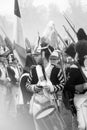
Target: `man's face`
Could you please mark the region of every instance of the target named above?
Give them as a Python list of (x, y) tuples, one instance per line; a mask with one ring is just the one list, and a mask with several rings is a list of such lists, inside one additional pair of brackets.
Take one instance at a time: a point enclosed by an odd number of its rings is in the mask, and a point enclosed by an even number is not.
[(34, 57), (36, 61), (37, 65), (41, 60), (41, 54), (37, 54), (35, 55), (34, 56)]
[(58, 64), (58, 60), (54, 59), (51, 59), (51, 63), (57, 65)]

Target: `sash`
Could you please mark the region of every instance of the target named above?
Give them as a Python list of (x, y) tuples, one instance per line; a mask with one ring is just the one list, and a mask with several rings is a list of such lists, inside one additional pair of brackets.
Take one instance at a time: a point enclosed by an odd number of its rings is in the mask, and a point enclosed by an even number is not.
[(54, 95), (49, 94), (45, 89), (46, 85), (47, 86), (51, 87), (49, 88), (53, 87), (52, 83), (51, 82), (48, 78), (47, 76), (46, 79), (47, 80), (45, 80), (42, 69), (41, 65), (37, 65), (36, 68), (36, 70), (38, 78), (38, 85), (43, 86), (43, 90), (41, 92), (33, 94), (32, 98), (30, 102), (30, 113), (33, 114), (34, 117), (37, 113), (38, 112), (41, 110), (43, 105), (49, 102), (52, 102), (53, 96)]

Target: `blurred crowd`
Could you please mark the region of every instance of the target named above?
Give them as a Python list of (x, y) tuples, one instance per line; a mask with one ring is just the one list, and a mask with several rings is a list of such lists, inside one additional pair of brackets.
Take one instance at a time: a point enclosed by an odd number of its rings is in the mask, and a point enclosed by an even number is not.
[[(57, 31), (53, 32), (52, 38), (53, 40), (48, 39), (48, 35), (40, 37), (39, 36), (37, 45), (33, 49), (31, 44), (25, 44), (26, 48), (25, 50), (26, 56), (24, 65), (21, 64), (19, 58), (16, 54), (15, 44), (12, 44), (8, 37), (2, 38), (4, 37), (0, 36), (0, 120), (3, 116), (15, 118), (15, 119), (23, 115), (29, 115), (31, 118), (29, 118), (29, 122), (35, 127), (30, 130), (36, 129), (34, 130), (69, 130), (87, 130), (87, 116), (86, 118), (87, 110), (87, 54), (87, 36), (84, 30), (81, 28), (76, 32), (77, 42), (74, 42), (74, 39), (71, 37), (71, 40), (67, 39), (59, 39), (63, 42), (61, 47), (61, 42), (57, 41), (56, 36), (60, 36)], [(53, 24), (50, 28), (50, 30), (55, 29)], [(25, 116), (24, 121), (27, 117)], [(28, 127), (26, 130), (30, 128)]]

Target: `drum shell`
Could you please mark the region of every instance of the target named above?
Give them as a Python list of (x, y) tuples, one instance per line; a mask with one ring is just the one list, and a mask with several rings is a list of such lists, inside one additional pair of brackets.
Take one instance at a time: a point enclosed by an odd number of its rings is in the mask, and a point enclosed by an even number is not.
[[(43, 101), (44, 102), (40, 102), (42, 99), (40, 101), (36, 100), (36, 98), (37, 100), (36, 95), (34, 95), (31, 100), (30, 103), (30, 113), (33, 114), (34, 117), (37, 118), (37, 115), (42, 112), (46, 110), (47, 109), (48, 109), (52, 108), (54, 112), (55, 108), (55, 105), (53, 104), (54, 103), (49, 100), (48, 99)], [(48, 115), (47, 113), (46, 117)], [(40, 99), (40, 94), (39, 97)]]

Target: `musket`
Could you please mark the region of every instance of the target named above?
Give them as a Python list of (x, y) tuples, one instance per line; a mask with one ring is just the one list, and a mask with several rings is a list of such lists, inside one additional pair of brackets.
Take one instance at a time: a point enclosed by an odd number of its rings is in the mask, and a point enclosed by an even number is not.
[[(63, 58), (63, 52), (62, 54), (61, 49), (59, 53), (58, 51), (60, 60), (61, 65), (61, 69), (64, 77), (64, 81), (66, 82), (66, 76), (64, 67)], [(67, 46), (65, 42), (62, 38), (60, 34), (59, 34), (55, 28), (54, 28), (57, 35), (65, 46), (67, 49)], [(59, 50), (59, 45), (58, 48)]]
[(63, 26), (66, 32), (71, 39), (74, 44), (75, 42), (75, 41), (67, 29), (63, 24)]
[(65, 70), (63, 57), (63, 53), (60, 49), (58, 45), (57, 48), (58, 46), (57, 51), (59, 56), (61, 68), (64, 78), (65, 83), (66, 81), (66, 75)]
[(55, 28), (55, 31), (57, 35), (62, 42), (65, 46), (66, 48), (67, 46), (65, 42), (61, 36), (56, 30)]
[(66, 81), (66, 75), (65, 70), (63, 57), (63, 53), (62, 52), (57, 52), (59, 53), (59, 57), (61, 66), (61, 68), (64, 78), (65, 83)]
[(40, 40), (40, 38), (41, 40), (40, 35), (38, 31), (38, 45), (39, 47)]
[(76, 35), (77, 37), (77, 32), (76, 31), (70, 22), (65, 15), (64, 13), (63, 15), (64, 17), (66, 21), (67, 21), (71, 28), (74, 32)]
[(36, 45), (35, 46), (33, 51), (35, 52), (37, 49), (40, 43), (41, 38), (40, 37), (39, 33), (38, 31), (38, 36)]
[(75, 29), (75, 26), (69, 17), (64, 13), (63, 13), (68, 20), (70, 22), (74, 29)]

